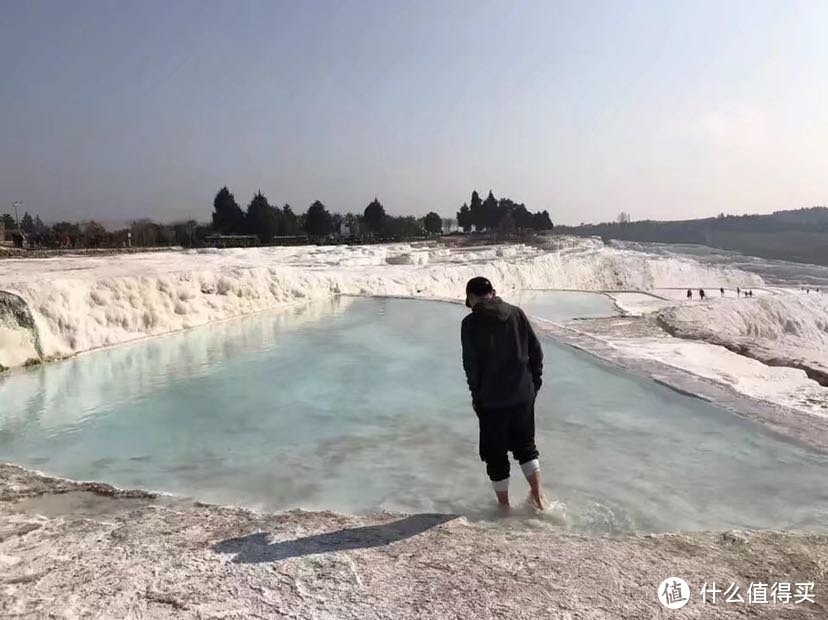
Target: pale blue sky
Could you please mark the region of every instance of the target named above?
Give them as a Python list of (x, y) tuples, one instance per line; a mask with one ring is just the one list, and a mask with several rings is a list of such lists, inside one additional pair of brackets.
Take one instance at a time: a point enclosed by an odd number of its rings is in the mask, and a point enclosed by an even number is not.
[(212, 196), (226, 183), (244, 205), (259, 187), (271, 200), (302, 211), (316, 198), (338, 212), (361, 210), (377, 194), (391, 213), (452, 215), (474, 188), (525, 202), (531, 210), (548, 209), (556, 223), (608, 220), (624, 209), (637, 218), (679, 218), (828, 204), (828, 2), (738, 1), (417, 2), (135, 1), (3, 1), (0, 8), (0, 213), (16, 198), (47, 219), (209, 218)]

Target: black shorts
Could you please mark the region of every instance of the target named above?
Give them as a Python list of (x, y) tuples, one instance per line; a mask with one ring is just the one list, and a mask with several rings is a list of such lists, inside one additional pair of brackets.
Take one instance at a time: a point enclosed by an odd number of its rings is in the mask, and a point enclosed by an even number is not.
[(480, 457), (487, 465), (487, 471), (491, 480), (496, 481), (508, 478), (510, 470), (508, 452), (512, 452), (515, 459), (521, 464), (537, 459), (539, 454), (535, 445), (534, 399), (529, 402), (502, 408), (482, 408), (478, 414), (480, 433), (479, 451)]

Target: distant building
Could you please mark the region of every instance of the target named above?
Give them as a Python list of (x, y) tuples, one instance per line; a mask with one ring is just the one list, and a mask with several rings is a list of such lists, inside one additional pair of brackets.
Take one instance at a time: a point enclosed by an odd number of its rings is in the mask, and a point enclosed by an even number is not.
[(0, 246), (6, 246), (10, 247), (14, 245), (12, 240), (10, 232), (7, 240), (6, 236), (6, 232), (4, 223), (0, 222)]
[(23, 248), (27, 247), (27, 240), (26, 235), (22, 231), (12, 230), (7, 230), (2, 222), (0, 222), (0, 246), (5, 247), (10, 247)]
[(207, 236), (204, 240), (206, 245), (218, 248), (243, 247), (249, 247), (259, 245), (259, 238), (255, 235), (225, 235), (216, 234)]
[(339, 227), (338, 234), (343, 237), (358, 236), (368, 231), (363, 230), (363, 226), (357, 218), (351, 218), (350, 216), (346, 216), (340, 223)]
[(269, 245), (283, 246), (284, 245), (303, 245), (308, 243), (308, 235), (285, 235), (283, 236), (275, 236), (271, 241)]
[(442, 234), (449, 234), (456, 231), (460, 230), (457, 220), (452, 218), (442, 218)]

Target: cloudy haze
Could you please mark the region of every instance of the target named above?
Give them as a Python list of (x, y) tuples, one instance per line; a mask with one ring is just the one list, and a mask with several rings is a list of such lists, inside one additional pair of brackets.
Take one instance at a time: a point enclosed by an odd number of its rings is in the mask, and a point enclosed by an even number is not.
[(0, 5), (0, 213), (15, 199), (46, 219), (209, 218), (212, 196), (225, 183), (245, 205), (258, 188), (272, 201), (303, 211), (315, 198), (339, 212), (361, 210), (377, 194), (390, 213), (453, 215), (473, 188), (522, 201), (532, 210), (548, 209), (556, 223), (606, 220), (625, 209), (636, 219), (697, 217), (720, 213), (762, 212), (828, 203), (828, 98), (828, 3), (820, 2), (258, 2), (253, 1), (27, 2), (12, 0)]

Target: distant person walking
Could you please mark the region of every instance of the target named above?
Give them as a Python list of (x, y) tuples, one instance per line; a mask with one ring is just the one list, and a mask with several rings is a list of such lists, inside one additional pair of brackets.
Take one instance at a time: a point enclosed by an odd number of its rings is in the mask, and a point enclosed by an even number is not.
[(736, 290), (737, 294), (737, 297), (738, 299), (741, 295), (741, 290), (738, 286)]
[(543, 355), (540, 343), (523, 311), (499, 298), (489, 280), (481, 276), (468, 281), (466, 288), (466, 306), (472, 310), (462, 321), (461, 334), (463, 365), (472, 399), (472, 405), (479, 421), (479, 452), (493, 486), (499, 505), (505, 508), (509, 506), (509, 492), (510, 464), (507, 452), (512, 452), (530, 486), (532, 499), (539, 510), (544, 508), (540, 487), (541, 483), (538, 451), (535, 444), (534, 404), (536, 395), (542, 384), (542, 367)]
[(703, 289), (699, 289), (699, 296), (701, 300), (704, 300), (705, 298), (705, 293)]
[(688, 289), (686, 295), (687, 299), (692, 299), (692, 290), (690, 289)]
[(721, 297), (724, 297), (725, 293), (724, 288), (720, 288), (720, 291)]

